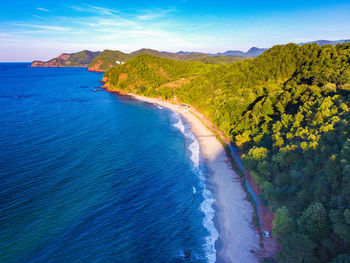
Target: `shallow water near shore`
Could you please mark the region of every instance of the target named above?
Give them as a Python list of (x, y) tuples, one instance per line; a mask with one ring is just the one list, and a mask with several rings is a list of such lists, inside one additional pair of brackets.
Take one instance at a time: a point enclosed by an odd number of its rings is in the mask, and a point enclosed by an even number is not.
[[(214, 262), (216, 257), (214, 245), (217, 235), (213, 222), (212, 196), (205, 183), (205, 169), (200, 155), (199, 146), (189, 127), (180, 116), (166, 109), (99, 90), (102, 74), (89, 72), (84, 68), (30, 68), (24, 63), (0, 63), (0, 200), (0, 262)], [(189, 258), (184, 258), (187, 250), (192, 254)]]

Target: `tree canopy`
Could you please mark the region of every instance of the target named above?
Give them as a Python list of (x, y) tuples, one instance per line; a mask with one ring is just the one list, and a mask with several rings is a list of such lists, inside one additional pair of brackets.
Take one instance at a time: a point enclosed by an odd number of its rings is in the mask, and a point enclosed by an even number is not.
[(243, 152), (242, 161), (262, 188), (264, 198), (275, 213), (273, 234), (280, 240), (282, 245), (278, 257), (279, 262), (340, 262), (349, 257), (350, 245), (350, 112), (350, 43), (333, 46), (329, 45), (319, 46), (315, 44), (300, 45), (292, 44), (275, 46), (257, 58), (240, 61), (227, 65), (219, 65), (178, 61), (147, 55), (138, 55), (122, 66), (111, 68), (105, 75), (109, 89), (125, 91), (166, 99), (171, 99), (190, 104), (210, 119)]

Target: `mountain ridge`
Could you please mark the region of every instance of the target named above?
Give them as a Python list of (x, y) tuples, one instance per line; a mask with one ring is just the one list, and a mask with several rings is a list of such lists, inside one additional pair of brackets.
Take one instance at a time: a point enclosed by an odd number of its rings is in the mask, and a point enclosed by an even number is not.
[(88, 68), (91, 71), (100, 72), (104, 72), (110, 68), (114, 66), (118, 66), (139, 55), (144, 54), (150, 55), (158, 57), (182, 61), (199, 61), (204, 63), (219, 64), (228, 64), (232, 63), (236, 61), (245, 59), (244, 57), (234, 56), (227, 56), (213, 55), (213, 56), (202, 53), (191, 52), (187, 53), (175, 53), (164, 51), (159, 51), (152, 49), (148, 49), (144, 48), (130, 53), (124, 53), (120, 51), (105, 50), (98, 56), (92, 61)]
[[(160, 51), (152, 49), (143, 48), (130, 53), (125, 53), (118, 50), (108, 50), (93, 52), (94, 51), (85, 50), (74, 53), (62, 53), (57, 57), (45, 62), (43, 61), (36, 60), (32, 62), (31, 67), (88, 67), (90, 71), (104, 72), (111, 67), (119, 65), (140, 54), (147, 54), (157, 56), (163, 58), (167, 58), (186, 61), (200, 61), (205, 63), (224, 64), (228, 64), (238, 60), (242, 60), (246, 58), (255, 58), (271, 48), (264, 48), (252, 47), (246, 52), (238, 50), (228, 50), (224, 52), (210, 53), (190, 51), (182, 51), (176, 52)], [(311, 44), (326, 45), (335, 45), (350, 42), (350, 39), (344, 39), (340, 40), (319, 40), (302, 43), (296, 43), (299, 45)]]
[(350, 42), (350, 39), (344, 39), (342, 40), (319, 40), (303, 43), (299, 43), (299, 45), (308, 44), (313, 44), (315, 43), (319, 45), (329, 45), (327, 44), (332, 45), (341, 44)]

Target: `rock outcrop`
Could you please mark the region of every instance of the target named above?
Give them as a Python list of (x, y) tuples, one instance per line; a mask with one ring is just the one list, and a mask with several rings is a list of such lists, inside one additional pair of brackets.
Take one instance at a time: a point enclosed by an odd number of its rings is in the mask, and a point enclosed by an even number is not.
[(68, 61), (67, 61), (70, 56), (70, 54), (64, 53), (55, 58), (54, 58), (46, 62), (40, 61), (33, 61), (31, 65), (31, 67), (64, 67), (69, 66), (70, 62)]
[(46, 62), (40, 61), (33, 61), (31, 65), (31, 67), (88, 67), (88, 65), (101, 53), (99, 52), (93, 52), (86, 50), (83, 51), (69, 54), (70, 53), (65, 53), (61, 54), (57, 57), (50, 60)]

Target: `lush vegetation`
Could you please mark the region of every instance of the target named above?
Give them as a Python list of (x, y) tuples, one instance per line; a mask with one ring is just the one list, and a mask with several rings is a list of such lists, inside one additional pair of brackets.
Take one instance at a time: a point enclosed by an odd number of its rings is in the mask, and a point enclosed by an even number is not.
[[(107, 85), (117, 88), (119, 90), (152, 96), (156, 94), (166, 96), (166, 93), (161, 85), (174, 83), (176, 81), (186, 81), (186, 79), (192, 78), (197, 75), (205, 72), (213, 66), (209, 67), (202, 63), (194, 61), (192, 62), (183, 62), (169, 59), (165, 59), (149, 55), (143, 54), (129, 60), (129, 62), (121, 66), (112, 68), (107, 71), (108, 81)], [(171, 89), (169, 86), (167, 89)]]
[(118, 65), (116, 61), (125, 62), (130, 58), (129, 55), (124, 53), (120, 51), (105, 50), (102, 52), (90, 63), (89, 68), (94, 68), (96, 65), (100, 71), (105, 71), (108, 69), (112, 66), (114, 66)]
[(186, 61), (199, 61), (204, 63), (219, 64), (229, 64), (241, 60), (246, 59), (238, 56), (213, 56), (200, 53), (181, 54), (168, 52), (161, 52), (156, 50), (148, 49), (140, 49), (140, 50), (127, 54), (120, 51), (105, 50), (97, 57), (93, 60), (89, 66), (90, 69), (97, 68), (101, 71), (105, 71), (111, 67), (121, 65), (116, 61), (125, 62), (139, 55), (144, 54), (155, 56), (162, 58), (166, 58), (175, 60)]
[(175, 99), (192, 105), (212, 120), (214, 124), (228, 136), (244, 153), (242, 160), (262, 189), (262, 198), (275, 213), (273, 233), (276, 239), (281, 242), (281, 249), (276, 258), (280, 262), (350, 262), (350, 101), (350, 43), (334, 46), (300, 45), (292, 44), (274, 47), (255, 59), (241, 61), (228, 65), (215, 65), (196, 62), (183, 62), (143, 55), (134, 58), (124, 65), (110, 69), (105, 75), (109, 88), (169, 99)]
[(66, 61), (70, 63), (66, 66), (86, 66), (90, 64), (94, 59), (96, 57), (101, 53), (99, 52), (94, 52), (86, 50), (79, 52), (70, 54), (69, 58)]
[(31, 66), (34, 67), (85, 67), (89, 65), (100, 53), (101, 52), (94, 52), (86, 50), (80, 52), (68, 54), (69, 53), (64, 53), (57, 57), (50, 60), (46, 62), (40, 61), (33, 61)]
[(231, 55), (226, 56), (216, 55), (217, 56), (202, 54), (204, 53), (195, 53), (183, 54), (167, 52), (161, 52), (156, 50), (148, 49), (141, 49), (130, 54), (131, 57), (134, 57), (140, 54), (146, 54), (159, 57), (162, 58), (166, 58), (175, 60), (186, 61), (197, 61), (205, 63), (218, 64), (229, 64), (238, 61), (246, 59), (246, 58), (238, 56), (229, 56)]

